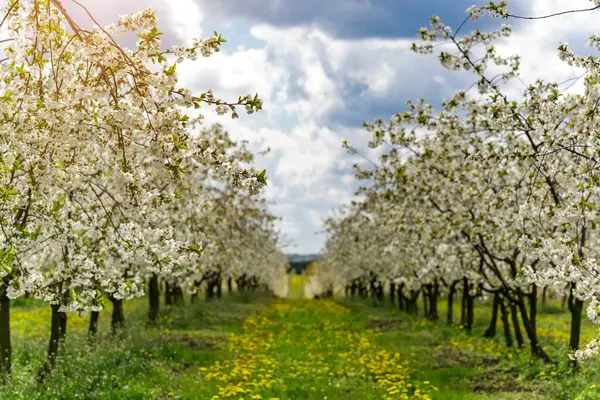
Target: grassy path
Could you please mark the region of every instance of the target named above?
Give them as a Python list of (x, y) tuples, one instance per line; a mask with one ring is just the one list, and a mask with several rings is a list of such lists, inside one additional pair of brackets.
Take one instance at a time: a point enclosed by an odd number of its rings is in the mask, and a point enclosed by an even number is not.
[(319, 301), (295, 299), (274, 301), (261, 312), (246, 321), (240, 334), (232, 336), (229, 344), (233, 357), (231, 361), (216, 363), (209, 367), (201, 368), (201, 379), (207, 383), (199, 386), (207, 390), (197, 398), (218, 399), (306, 399), (354, 399), (358, 400), (381, 399), (428, 399), (436, 389), (427, 382), (420, 382), (412, 379), (408, 362), (399, 355), (376, 345), (377, 333), (366, 328), (364, 319), (354, 314), (347, 308), (330, 301)]

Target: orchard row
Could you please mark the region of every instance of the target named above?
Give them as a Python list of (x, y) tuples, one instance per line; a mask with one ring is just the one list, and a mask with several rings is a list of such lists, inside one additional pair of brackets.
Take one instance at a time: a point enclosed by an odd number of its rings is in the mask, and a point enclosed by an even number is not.
[[(364, 126), (373, 135), (369, 145), (380, 156), (375, 163), (355, 166), (356, 178), (362, 181), (359, 201), (344, 208), (340, 215), (327, 221), (328, 239), (322, 268), (317, 273), (322, 292), (341, 287), (349, 294), (373, 294), (381, 297), (387, 283), (403, 308), (414, 312), (419, 294), (425, 299), (427, 318), (438, 319), (437, 304), (441, 296), (446, 296), (451, 309), (456, 293), (461, 291), (467, 329), (472, 325), (472, 303), (477, 296), (494, 297), (494, 325), (499, 312), (508, 327), (507, 344), (512, 345), (510, 326), (520, 334), (521, 325), (527, 341), (534, 356), (549, 359), (537, 340), (536, 317), (539, 293), (548, 289), (566, 294), (571, 315), (570, 348), (573, 361), (596, 356), (600, 343), (597, 339), (580, 349), (580, 329), (584, 307), (590, 320), (600, 324), (600, 107), (600, 64), (596, 56), (578, 56), (563, 42), (558, 47), (559, 58), (583, 73), (577, 86), (539, 80), (525, 83), (519, 72), (520, 56), (500, 54), (495, 46), (511, 34), (511, 27), (505, 24), (497, 31), (487, 33), (476, 29), (467, 34), (459, 31), (486, 14), (502, 18), (512, 17), (504, 2), (467, 9), (468, 17), (455, 32), (434, 15), (429, 28), (419, 29), (420, 43), (411, 47), (416, 53), (437, 55), (442, 67), (474, 75), (474, 85), (442, 101), (438, 109), (422, 100), (407, 102), (406, 110), (393, 116), (389, 122), (377, 120)], [(592, 36), (589, 43), (594, 52), (600, 49), (600, 37)], [(520, 95), (510, 96), (518, 87), (525, 88)], [(346, 144), (351, 153), (359, 153), (350, 144)]]
[[(122, 301), (150, 292), (155, 300), (159, 285), (165, 284), (171, 291), (196, 293), (202, 285), (209, 294), (220, 288), (223, 281), (236, 281), (241, 288), (264, 286), (275, 292), (284, 290), (286, 257), (278, 250), (278, 235), (264, 199), (258, 195), (266, 183), (265, 172), (252, 167), (253, 155), (244, 143), (236, 143), (220, 125), (202, 126), (201, 108), (212, 107), (219, 114), (237, 118), (240, 107), (249, 114), (260, 110), (263, 102), (255, 95), (240, 96), (235, 102), (220, 101), (211, 91), (196, 94), (178, 85), (177, 66), (217, 52), (224, 41), (219, 35), (206, 39), (194, 39), (191, 45), (162, 49), (156, 14), (150, 10), (120, 17), (113, 25), (82, 29), (63, 7), (60, 0), (4, 0), (1, 7), (5, 58), (0, 65), (0, 374), (11, 373), (11, 345), (9, 325), (11, 300), (25, 295), (46, 301), (52, 308), (52, 325), (46, 372), (53, 367), (66, 324), (66, 312), (98, 312), (108, 300), (114, 304), (113, 325), (123, 323)], [(117, 41), (128, 34), (139, 37), (134, 50), (121, 47)], [(150, 319), (156, 318), (158, 302), (151, 306)]]

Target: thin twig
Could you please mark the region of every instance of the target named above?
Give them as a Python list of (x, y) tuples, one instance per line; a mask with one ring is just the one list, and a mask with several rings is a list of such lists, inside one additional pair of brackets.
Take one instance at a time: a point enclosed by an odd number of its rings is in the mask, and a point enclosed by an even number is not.
[(564, 11), (551, 14), (542, 16), (521, 16), (510, 14), (508, 14), (508, 17), (517, 19), (534, 20), (545, 19), (557, 16), (568, 14), (585, 12), (592, 11), (599, 9), (600, 9), (600, 5), (597, 5), (597, 6), (585, 9), (580, 9)]

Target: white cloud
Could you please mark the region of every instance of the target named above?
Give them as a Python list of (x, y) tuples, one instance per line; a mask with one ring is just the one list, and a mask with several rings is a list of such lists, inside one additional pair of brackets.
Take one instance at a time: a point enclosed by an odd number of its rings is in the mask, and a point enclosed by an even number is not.
[(192, 0), (177, 0), (177, 6), (170, 5), (167, 9), (169, 17), (169, 22), (174, 31), (182, 42), (187, 44), (191, 44), (191, 39), (195, 37), (202, 37), (202, 23), (204, 19), (204, 14), (196, 2)]

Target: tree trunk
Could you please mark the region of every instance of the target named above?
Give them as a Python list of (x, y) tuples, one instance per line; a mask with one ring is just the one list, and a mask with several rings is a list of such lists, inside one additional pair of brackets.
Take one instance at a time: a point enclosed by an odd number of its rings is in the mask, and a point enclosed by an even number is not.
[(5, 289), (0, 289), (0, 376), (10, 375), (11, 371), (11, 345), (10, 322), (10, 299), (6, 296)]
[(378, 286), (376, 288), (377, 299), (379, 302), (383, 302), (384, 300), (384, 287), (382, 282), (378, 282)]
[(509, 348), (513, 346), (512, 333), (511, 335), (510, 325), (509, 321), (507, 308), (502, 299), (500, 301), (500, 307), (501, 317), (503, 325), (504, 336), (506, 344)]
[(165, 305), (173, 305), (173, 295), (171, 285), (167, 282), (165, 282)]
[(149, 282), (149, 291), (148, 289), (149, 297), (149, 314), (148, 314), (150, 322), (156, 322), (159, 313), (160, 305), (160, 295), (158, 275), (153, 273)]
[(216, 297), (218, 298), (222, 298), (222, 281), (223, 280), (219, 279), (216, 284)]
[(60, 340), (65, 340), (66, 338), (67, 324), (67, 315), (65, 312), (61, 312), (59, 321), (60, 321), (60, 331), (59, 329), (60, 335)]
[(109, 298), (113, 305), (113, 309), (111, 321), (111, 326), (113, 334), (119, 333), (119, 330), (123, 329), (125, 325), (125, 316), (123, 308), (123, 300), (115, 298), (111, 296)]
[(511, 303), (510, 306), (511, 313), (511, 317), (515, 333), (515, 338), (517, 342), (517, 347), (520, 349), (524, 347), (524, 340), (520, 327), (517, 308), (515, 304)]
[(530, 308), (528, 315), (526, 306), (521, 293), (519, 293), (519, 300), (517, 304), (521, 313), (522, 320), (528, 337), (530, 342), (530, 349), (532, 354), (546, 362), (550, 361), (549, 357), (542, 348), (538, 341), (537, 334), (536, 323), (537, 301), (537, 292), (536, 285), (532, 284), (532, 292), (528, 295)]
[(231, 295), (233, 294), (233, 290), (232, 279), (230, 276), (227, 280), (228, 295), (232, 296)]
[(438, 310), (439, 288), (439, 284), (437, 280), (432, 284), (430, 285), (429, 300), (429, 319), (433, 321), (437, 321), (439, 319)]
[(366, 286), (367, 285), (361, 282), (359, 286), (359, 295), (361, 298), (366, 299), (368, 296), (368, 291)]
[(424, 318), (428, 318), (429, 316), (429, 307), (427, 295), (424, 288), (421, 291), (422, 295), (423, 305), (424, 310), (423, 313)]
[(500, 295), (497, 291), (496, 293), (494, 293), (492, 313), (490, 325), (486, 330), (483, 335), (484, 337), (491, 338), (495, 337), (496, 332), (497, 322), (498, 313), (500, 305)]
[(90, 314), (90, 321), (88, 331), (88, 335), (91, 337), (95, 337), (97, 333), (98, 329), (99, 312), (97, 311), (92, 311)]
[(398, 305), (399, 311), (407, 311), (407, 303), (404, 301), (405, 299), (403, 292), (404, 283), (401, 283), (397, 288), (397, 293)]
[(389, 292), (390, 297), (390, 301), (393, 306), (395, 303), (395, 298), (396, 286), (394, 282), (390, 282), (390, 294)]
[(582, 301), (574, 296), (573, 292), (575, 289), (575, 285), (573, 282), (571, 285), (571, 291), (569, 295), (569, 299), (568, 303), (571, 316), (570, 336), (569, 345), (569, 349), (573, 351), (579, 349), (580, 340), (580, 336), (581, 324), (583, 305), (583, 301)]
[(178, 285), (173, 287), (172, 292), (173, 301), (176, 306), (183, 306), (185, 302), (182, 288)]
[(213, 299), (214, 295), (214, 287), (215, 285), (213, 281), (208, 281), (207, 283), (207, 287), (205, 295), (206, 297), (206, 301), (209, 301)]
[(409, 313), (413, 314), (414, 315), (418, 315), (418, 299), (420, 292), (420, 291), (411, 290), (410, 293), (410, 297), (408, 300), (408, 307)]
[(455, 286), (456, 282), (454, 282), (449, 288), (449, 290), (447, 298), (447, 324), (452, 326), (453, 322), (453, 306), (454, 298)]
[(463, 327), (466, 326), (467, 322), (467, 298), (469, 297), (468, 282), (467, 278), (463, 278), (463, 288), (461, 302), (461, 323), (460, 323)]
[(467, 311), (466, 330), (471, 333), (474, 322), (474, 302), (475, 296), (468, 295), (467, 300)]
[(44, 366), (39, 374), (40, 381), (43, 381), (56, 365), (56, 360), (58, 353), (59, 343), (65, 336), (67, 315), (63, 312), (59, 312), (60, 304), (54, 304), (50, 306), (52, 311), (51, 316), (51, 329), (48, 350), (47, 359)]
[(542, 296), (542, 307), (545, 307), (547, 302), (547, 291), (548, 287), (547, 285), (543, 287)]
[(475, 296), (470, 295), (470, 289), (472, 288), (472, 284), (469, 284), (468, 280), (464, 277), (464, 282), (463, 295), (465, 298), (465, 306), (466, 310), (465, 321), (465, 328), (467, 332), (471, 332), (473, 326), (474, 318), (474, 300)]

